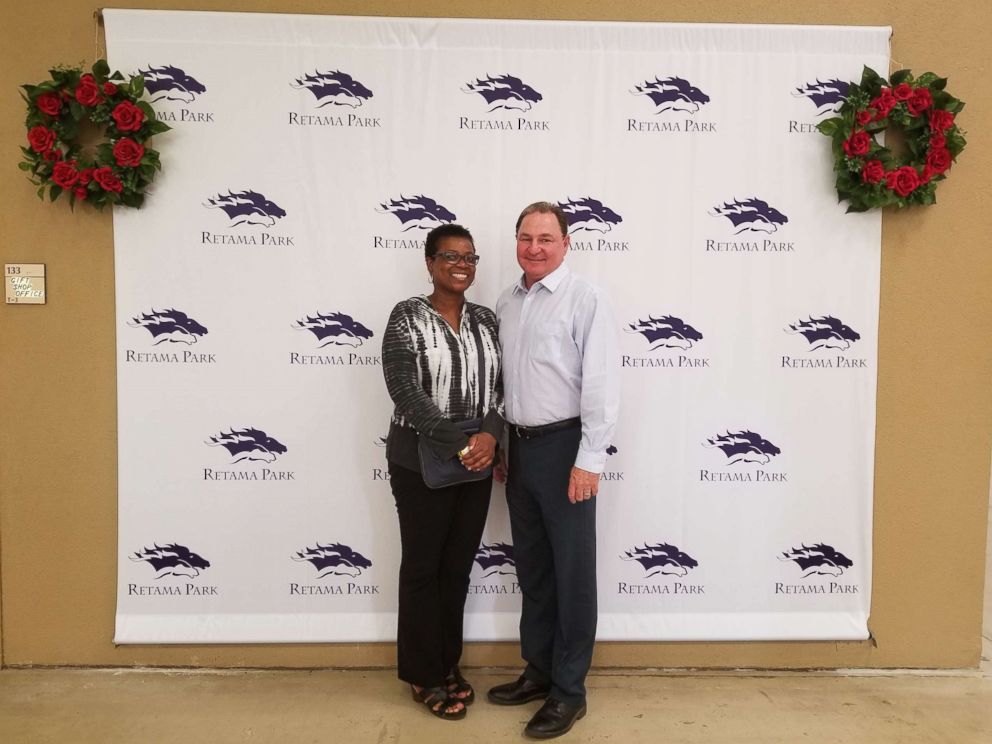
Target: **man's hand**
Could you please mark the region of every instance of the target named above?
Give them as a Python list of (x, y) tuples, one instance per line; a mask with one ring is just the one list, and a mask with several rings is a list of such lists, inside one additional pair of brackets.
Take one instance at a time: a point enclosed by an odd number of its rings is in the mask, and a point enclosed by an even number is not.
[(590, 472), (573, 466), (570, 476), (568, 491), (568, 498), (571, 503), (575, 503), (590, 499), (598, 494), (599, 474)]
[(481, 432), (470, 436), (468, 446), (470, 451), (460, 458), (461, 462), (466, 469), (473, 471), (481, 470), (489, 466), (493, 460), (497, 443), (495, 438), (490, 434)]
[(508, 476), (508, 465), (505, 450), (500, 449), (497, 461), (494, 465), (494, 470), (493, 472), (494, 478), (497, 482), (505, 484)]

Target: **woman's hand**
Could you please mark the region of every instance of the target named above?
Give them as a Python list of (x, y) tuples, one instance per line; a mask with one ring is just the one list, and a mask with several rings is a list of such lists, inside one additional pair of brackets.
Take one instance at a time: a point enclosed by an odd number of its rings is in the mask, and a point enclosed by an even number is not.
[(468, 446), (469, 452), (460, 457), (461, 462), (469, 471), (479, 471), (489, 466), (493, 462), (497, 441), (491, 434), (481, 432), (470, 436)]

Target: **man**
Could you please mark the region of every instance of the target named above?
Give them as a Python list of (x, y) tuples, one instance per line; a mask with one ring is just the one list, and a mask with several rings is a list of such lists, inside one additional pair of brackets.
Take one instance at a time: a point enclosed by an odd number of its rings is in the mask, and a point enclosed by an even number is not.
[(522, 595), (521, 654), (527, 665), (519, 680), (490, 689), (489, 701), (505, 706), (547, 698), (524, 730), (531, 738), (551, 738), (566, 733), (586, 712), (585, 678), (591, 663), (597, 622), (595, 498), (617, 417), (619, 396), (615, 321), (604, 292), (574, 274), (563, 263), (570, 245), (565, 214), (557, 204), (538, 202), (525, 208), (516, 222), (517, 260), (523, 271), (521, 279), (501, 294), (496, 307), (502, 348), (506, 420), (510, 423), (507, 496), (518, 578)]

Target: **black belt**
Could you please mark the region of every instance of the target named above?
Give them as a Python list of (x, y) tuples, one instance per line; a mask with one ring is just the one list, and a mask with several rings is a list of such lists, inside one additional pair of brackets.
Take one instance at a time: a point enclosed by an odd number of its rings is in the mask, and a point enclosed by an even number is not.
[(510, 431), (520, 438), (527, 439), (539, 437), (548, 434), (568, 429), (577, 428), (581, 427), (581, 421), (579, 417), (576, 417), (539, 426), (530, 427), (510, 424)]

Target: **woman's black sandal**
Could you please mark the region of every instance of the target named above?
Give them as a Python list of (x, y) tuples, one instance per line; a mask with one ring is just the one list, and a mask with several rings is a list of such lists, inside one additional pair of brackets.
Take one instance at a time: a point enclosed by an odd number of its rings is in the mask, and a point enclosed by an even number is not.
[(458, 666), (455, 666), (452, 671), (445, 679), (448, 694), (454, 700), (462, 702), (466, 706), (471, 705), (475, 699), (475, 695), (474, 690), (470, 683), (463, 677)]
[[(411, 690), (414, 701), (424, 704), (429, 712), (437, 717), (447, 720), (459, 720), (465, 718), (467, 712), (464, 700), (459, 700), (450, 696), (448, 690), (443, 687), (422, 688), (419, 692), (411, 686)], [(462, 703), (461, 709), (454, 711), (448, 710), (458, 703)]]

